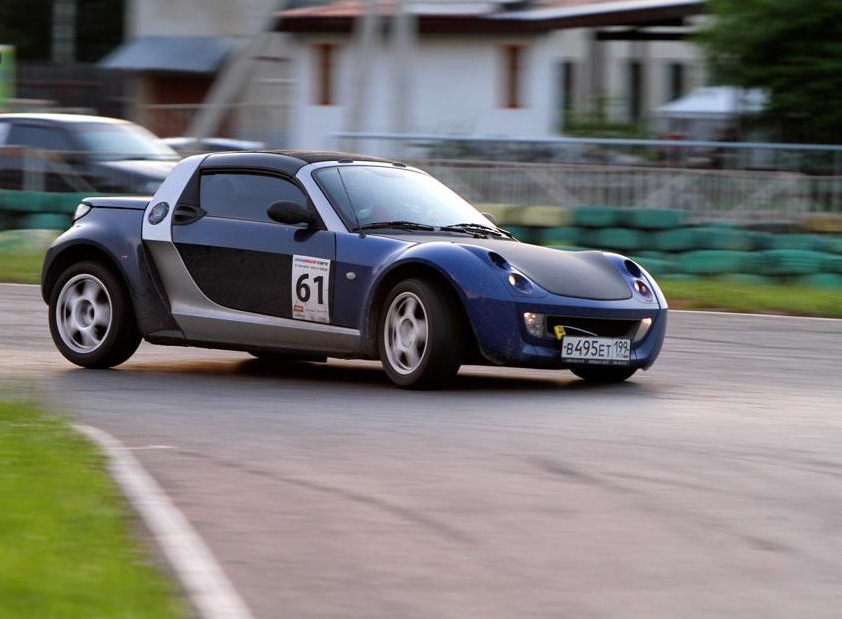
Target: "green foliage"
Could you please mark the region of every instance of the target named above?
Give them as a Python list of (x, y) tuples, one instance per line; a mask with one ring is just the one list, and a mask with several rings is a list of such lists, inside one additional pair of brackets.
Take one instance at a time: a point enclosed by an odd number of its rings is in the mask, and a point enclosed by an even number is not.
[[(0, 43), (15, 45), (19, 61), (44, 61), (50, 59), (51, 49), (52, 15), (54, 0), (1, 0), (0, 5)], [(96, 62), (120, 44), (123, 36), (124, 2), (111, 0), (77, 0), (76, 31), (76, 59), (80, 62)]]
[(114, 618), (174, 619), (188, 615), (169, 581), (150, 564), (149, 558), (131, 534), (132, 522), (122, 499), (104, 472), (102, 459), (88, 443), (70, 429), (64, 421), (27, 405), (0, 401), (0, 494), (3, 504), (0, 514), (0, 615), (5, 619), (69, 619)]
[(699, 40), (706, 50), (715, 82), (765, 90), (771, 95), (765, 117), (766, 122), (779, 132), (781, 139), (794, 142), (842, 143), (842, 108), (836, 104), (842, 97), (842, 0), (710, 0), (708, 6), (713, 18), (709, 27), (700, 35)]

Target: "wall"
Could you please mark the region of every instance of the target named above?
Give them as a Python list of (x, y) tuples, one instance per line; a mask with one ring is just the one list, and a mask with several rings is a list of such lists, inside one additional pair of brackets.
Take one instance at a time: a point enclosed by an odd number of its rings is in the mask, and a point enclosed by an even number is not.
[[(552, 69), (545, 40), (521, 38), (435, 37), (418, 42), (409, 63), (408, 92), (404, 99), (410, 102), (405, 133), (469, 134), (506, 137), (541, 137), (553, 133), (556, 113), (552, 85), (543, 77)], [(355, 89), (356, 62), (353, 48), (343, 39), (324, 37), (298, 37), (293, 46), (297, 90), (294, 96), (292, 147), (331, 147), (330, 134), (350, 130), (350, 108)], [(381, 43), (372, 55), (366, 77), (363, 120), (359, 130), (365, 132), (395, 132), (397, 126), (395, 104), (397, 98), (391, 50)], [(503, 104), (503, 45), (518, 44), (524, 46), (520, 84), (522, 107), (507, 110)], [(316, 105), (316, 86), (317, 44), (336, 43), (334, 72), (335, 106)]]
[[(583, 114), (593, 110), (597, 100), (601, 99), (605, 105), (604, 109), (612, 120), (623, 121), (630, 120), (628, 113), (628, 62), (636, 57), (644, 63), (644, 117), (649, 117), (657, 107), (671, 100), (669, 89), (668, 68), (671, 63), (681, 63), (685, 68), (684, 94), (705, 83), (706, 77), (703, 58), (698, 48), (690, 43), (678, 41), (639, 42), (617, 41), (598, 42), (596, 51), (592, 42), (593, 32), (587, 28), (553, 32), (547, 47), (553, 50), (558, 66), (566, 60), (575, 64), (576, 78), (574, 101), (568, 103), (576, 113)], [(561, 79), (560, 67), (556, 66), (557, 79)], [(595, 79), (599, 82), (599, 86), (593, 83)]]
[(277, 4), (274, 0), (129, 0), (126, 12), (126, 40), (146, 36), (242, 36), (249, 35), (258, 30), (269, 10)]

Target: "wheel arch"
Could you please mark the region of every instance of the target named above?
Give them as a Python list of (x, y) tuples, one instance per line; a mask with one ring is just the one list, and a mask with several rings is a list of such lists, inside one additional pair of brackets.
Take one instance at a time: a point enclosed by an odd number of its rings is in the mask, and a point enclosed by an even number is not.
[[(54, 288), (62, 273), (73, 264), (84, 261), (92, 261), (101, 264), (115, 275), (126, 289), (126, 292), (130, 293), (126, 274), (112, 254), (102, 247), (91, 243), (77, 243), (63, 248), (57, 253), (49, 257), (45, 262), (42, 275), (41, 288), (42, 298), (48, 304)], [(135, 304), (129, 293), (130, 300)]]
[(144, 336), (158, 332), (180, 333), (180, 329), (173, 319), (169, 310), (169, 302), (163, 287), (159, 282), (157, 272), (142, 243), (130, 240), (125, 248), (120, 251), (124, 253), (122, 261), (110, 248), (99, 243), (85, 240), (52, 246), (48, 251), (42, 270), (41, 293), (45, 302), (49, 304), (53, 289), (64, 271), (73, 264), (83, 261), (95, 261), (111, 271), (123, 287), (138, 327)]
[(458, 319), (461, 326), (461, 331), (465, 336), (466, 351), (470, 354), (477, 349), (477, 340), (465, 306), (453, 281), (440, 270), (431, 264), (419, 261), (406, 261), (395, 266), (380, 277), (369, 299), (365, 325), (365, 352), (371, 358), (378, 358), (378, 328), (383, 310), (383, 305), (389, 293), (398, 282), (411, 278), (422, 279), (432, 282), (448, 296), (449, 305), (457, 311)]

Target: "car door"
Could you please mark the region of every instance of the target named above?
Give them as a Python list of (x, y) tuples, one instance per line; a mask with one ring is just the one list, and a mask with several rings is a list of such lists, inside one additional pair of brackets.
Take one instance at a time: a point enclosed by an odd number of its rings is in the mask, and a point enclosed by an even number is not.
[[(295, 180), (278, 173), (235, 169), (198, 169), (172, 208), (168, 240), (175, 255), (146, 231), (149, 222), (144, 223), (144, 239), (151, 249), (173, 307), (173, 315), (190, 341), (208, 343), (223, 343), (240, 347), (280, 348), (300, 350), (345, 351), (356, 349), (358, 332), (331, 326), (333, 313), (336, 241), (335, 233), (313, 226), (281, 224), (268, 218), (267, 207), (274, 202), (286, 201), (309, 207), (307, 196)], [(167, 195), (167, 187), (163, 187), (152, 203)], [(150, 204), (147, 220), (155, 204)]]

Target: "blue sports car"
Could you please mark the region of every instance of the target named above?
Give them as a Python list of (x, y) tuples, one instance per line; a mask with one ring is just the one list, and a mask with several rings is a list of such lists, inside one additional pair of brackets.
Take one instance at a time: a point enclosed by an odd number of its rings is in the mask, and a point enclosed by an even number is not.
[(654, 279), (632, 260), (602, 251), (567, 252), (521, 243), (429, 174), (398, 162), (342, 153), (293, 151), (220, 153), (190, 156), (175, 167), (152, 198), (88, 198), (77, 207), (73, 225), (48, 250), (42, 272), (42, 296), (49, 305), (49, 325), (56, 347), (72, 363), (91, 368), (112, 367), (129, 359), (142, 339), (158, 344), (241, 350), (260, 358), (322, 360), (328, 357), (379, 359), (391, 381), (404, 388), (441, 388), (449, 384), (463, 363), (568, 370), (587, 381), (618, 382), (653, 364), (663, 344), (668, 306)]

